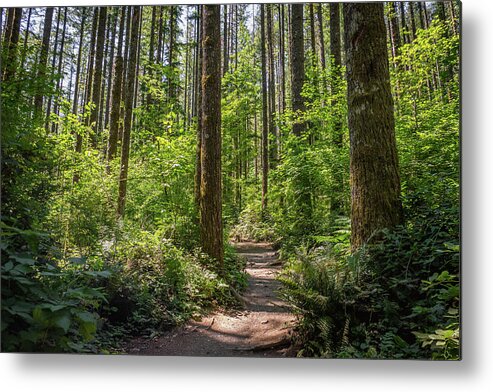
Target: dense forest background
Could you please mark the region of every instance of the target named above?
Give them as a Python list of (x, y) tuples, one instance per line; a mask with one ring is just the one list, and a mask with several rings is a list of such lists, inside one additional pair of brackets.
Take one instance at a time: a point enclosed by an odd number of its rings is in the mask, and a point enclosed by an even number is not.
[(283, 295), (299, 317), (297, 341), (302, 356), (457, 359), (459, 355), (459, 84), (460, 4), (450, 1), (437, 3), (395, 2), (354, 6), (349, 4), (261, 5), (10, 8), (1, 10), (2, 234), (2, 351), (118, 352), (121, 339), (128, 335), (153, 334), (217, 306), (233, 306), (246, 283), (242, 263), (228, 242), (249, 239), (275, 242), (285, 263)]

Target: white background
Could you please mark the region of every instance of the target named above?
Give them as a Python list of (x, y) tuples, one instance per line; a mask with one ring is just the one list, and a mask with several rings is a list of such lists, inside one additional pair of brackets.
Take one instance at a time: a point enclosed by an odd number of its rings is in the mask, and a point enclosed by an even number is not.
[[(350, 391), (415, 391), (493, 391), (493, 362), (491, 357), (493, 353), (492, 290), (493, 282), (492, 191), (492, 167), (493, 149), (490, 125), (493, 112), (492, 96), (493, 2), (484, 0), (463, 0), (463, 120), (462, 127), (463, 251), (462, 255), (463, 281), (463, 360), (459, 362), (376, 361), (289, 359), (186, 358), (176, 357), (112, 357), (105, 356), (0, 354), (0, 387), (5, 390), (68, 391), (130, 391), (145, 392), (158, 390), (239, 391), (313, 391), (317, 390)], [(37, 6), (119, 4), (137, 4), (137, 0), (96, 2), (86, 1), (7, 1), (2, 1), (2, 6)], [(160, 4), (150, 0), (139, 4)]]

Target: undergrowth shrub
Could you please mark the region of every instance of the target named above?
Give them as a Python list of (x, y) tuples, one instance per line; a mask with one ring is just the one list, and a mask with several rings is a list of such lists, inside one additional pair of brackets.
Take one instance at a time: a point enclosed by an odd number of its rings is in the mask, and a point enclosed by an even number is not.
[(2, 265), (1, 269), (2, 291), (2, 351), (15, 352), (31, 352), (35, 351), (52, 352), (93, 352), (98, 349), (92, 344), (97, 331), (101, 329), (103, 322), (99, 314), (107, 302), (106, 294), (103, 287), (111, 274), (101, 263), (87, 261), (79, 258), (57, 259), (51, 253), (50, 245), (52, 241), (47, 234), (29, 230), (20, 230), (1, 222), (2, 234)]
[(229, 248), (225, 253), (225, 276), (220, 276), (214, 269), (215, 262), (199, 251), (187, 252), (175, 246), (159, 232), (138, 231), (123, 239), (116, 245), (112, 257), (120, 264), (120, 271), (112, 277), (110, 289), (111, 294), (110, 303), (115, 312), (110, 318), (114, 323), (126, 323), (136, 331), (149, 331), (157, 328), (168, 327), (184, 321), (191, 317), (197, 316), (214, 306), (231, 305), (236, 303), (230, 291), (230, 286), (240, 290), (247, 283), (243, 274), (244, 264)]
[(284, 284), (283, 294), (300, 317), (299, 332), (302, 348), (300, 356), (346, 357), (357, 358), (414, 358), (459, 359), (459, 263), (458, 226), (450, 225), (441, 217), (435, 219), (430, 215), (430, 220), (384, 232), (382, 241), (345, 257), (340, 257), (330, 244), (299, 252), (291, 260), (281, 280)]

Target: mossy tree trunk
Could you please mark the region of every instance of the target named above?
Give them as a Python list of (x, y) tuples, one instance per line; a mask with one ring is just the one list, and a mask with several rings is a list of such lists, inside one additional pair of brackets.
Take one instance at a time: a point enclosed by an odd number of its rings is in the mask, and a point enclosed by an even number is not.
[(223, 272), (224, 262), (222, 212), (221, 151), (221, 62), (220, 5), (203, 5), (202, 42), (202, 96), (201, 109), (202, 113), (201, 126), (202, 139), (201, 148), (201, 175), (200, 198), (201, 215), (200, 228), (201, 242), (203, 251), (217, 261), (218, 272)]
[(347, 56), (348, 104), (348, 122), (350, 133), (351, 229), (352, 227), (351, 245), (353, 252), (370, 240), (379, 230), (397, 225), (403, 220), (400, 196), (400, 184), (393, 109), (393, 101), (391, 93), (383, 3), (344, 3), (345, 44)]

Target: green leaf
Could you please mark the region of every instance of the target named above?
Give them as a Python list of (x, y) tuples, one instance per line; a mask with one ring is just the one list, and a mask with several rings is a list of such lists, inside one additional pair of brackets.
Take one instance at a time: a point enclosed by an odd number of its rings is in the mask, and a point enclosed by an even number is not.
[(59, 327), (62, 328), (65, 333), (67, 333), (70, 327), (71, 323), (71, 319), (68, 313), (64, 312), (55, 318), (54, 324)]

